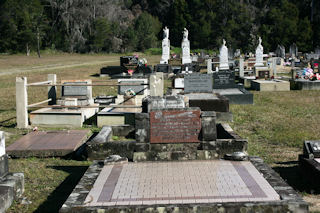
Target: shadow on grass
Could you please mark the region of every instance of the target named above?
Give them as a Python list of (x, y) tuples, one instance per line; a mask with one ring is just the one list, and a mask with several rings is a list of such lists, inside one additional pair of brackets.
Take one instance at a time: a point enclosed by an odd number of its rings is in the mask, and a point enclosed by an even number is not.
[(279, 162), (276, 164), (280, 166), (276, 166), (272, 168), (287, 182), (288, 186), (289, 185), (295, 189), (297, 191), (298, 191), (302, 193), (315, 194), (320, 194), (320, 189), (316, 186), (312, 185), (307, 179), (301, 172), (298, 163), (298, 161), (289, 161), (287, 162)]
[(70, 174), (54, 191), (50, 194), (45, 202), (41, 204), (35, 212), (38, 213), (43, 213), (48, 212), (52, 213), (55, 212), (59, 212), (60, 209), (79, 181), (86, 171), (88, 167), (86, 166), (49, 166), (49, 168), (52, 168), (57, 170), (61, 170), (69, 173)]

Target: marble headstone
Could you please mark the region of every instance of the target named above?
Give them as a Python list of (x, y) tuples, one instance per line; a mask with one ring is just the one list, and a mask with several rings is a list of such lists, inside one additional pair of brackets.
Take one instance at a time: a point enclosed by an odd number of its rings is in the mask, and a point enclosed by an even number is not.
[(163, 34), (162, 47), (162, 55), (161, 59), (160, 64), (168, 64), (168, 60), (170, 59), (170, 45), (169, 34), (169, 30), (166, 26), (163, 30)]
[(190, 55), (190, 41), (188, 39), (188, 31), (185, 27), (183, 33), (183, 38), (181, 46), (182, 50), (182, 64), (192, 63), (192, 61)]
[(240, 77), (244, 77), (244, 58), (241, 57), (239, 60), (239, 75)]
[(223, 44), (220, 49), (219, 62), (220, 62), (219, 66), (219, 70), (229, 70), (228, 57), (228, 48), (226, 46), (226, 42), (223, 38)]
[(5, 136), (3, 131), (0, 131), (0, 157), (6, 154), (5, 147)]
[(262, 40), (260, 36), (259, 39), (259, 43), (256, 49), (256, 58), (255, 67), (262, 67), (264, 66), (263, 59), (263, 47), (261, 43), (262, 43)]

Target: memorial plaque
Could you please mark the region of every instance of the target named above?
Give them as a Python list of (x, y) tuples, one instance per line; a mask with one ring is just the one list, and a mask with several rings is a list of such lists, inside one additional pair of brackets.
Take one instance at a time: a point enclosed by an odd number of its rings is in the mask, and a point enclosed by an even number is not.
[[(62, 89), (62, 96), (87, 96), (88, 94), (88, 87), (86, 86), (63, 86)], [(88, 84), (88, 82), (65, 82), (62, 84), (69, 85), (86, 84)]]
[(198, 137), (201, 129), (200, 110), (195, 110), (189, 109), (191, 110), (179, 110), (157, 111), (150, 111), (150, 143), (186, 143), (199, 142)]
[(213, 73), (213, 88), (216, 89), (217, 89), (236, 88), (237, 86), (235, 83), (235, 75), (233, 71), (218, 71), (220, 72)]
[(213, 89), (212, 86), (213, 82), (212, 81), (212, 75), (210, 74), (205, 74), (193, 73), (195, 74), (186, 75), (184, 78), (184, 89), (185, 93), (202, 92), (206, 92), (211, 93)]

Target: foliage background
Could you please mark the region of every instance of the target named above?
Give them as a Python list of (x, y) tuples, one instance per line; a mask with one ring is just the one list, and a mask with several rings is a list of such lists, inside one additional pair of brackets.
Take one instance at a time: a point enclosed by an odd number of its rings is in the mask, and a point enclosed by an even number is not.
[(159, 47), (162, 36), (162, 27), (169, 26), (171, 45), (179, 47), (182, 37), (182, 31), (185, 26), (188, 30), (192, 49), (205, 49), (214, 50), (221, 45), (223, 37), (227, 41), (229, 48), (235, 49), (239, 48), (244, 52), (253, 51), (256, 45), (258, 36), (262, 37), (264, 46), (266, 51), (274, 51), (279, 43), (287, 48), (294, 42), (298, 45), (300, 51), (311, 51), (320, 44), (320, 5), (320, 1), (304, 0), (176, 0), (1, 0), (0, 5), (0, 53), (7, 53), (25, 52), (29, 50), (36, 50), (38, 40), (42, 49), (55, 49), (63, 51), (83, 53), (88, 52), (115, 52), (120, 53), (134, 51), (143, 51), (149, 48)]

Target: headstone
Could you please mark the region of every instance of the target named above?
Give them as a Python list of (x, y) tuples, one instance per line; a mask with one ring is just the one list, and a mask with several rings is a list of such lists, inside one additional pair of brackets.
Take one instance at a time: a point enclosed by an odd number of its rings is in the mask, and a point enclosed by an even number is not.
[[(68, 96), (75, 97), (84, 96), (88, 99), (92, 99), (92, 86), (62, 86), (62, 95), (60, 96)], [(86, 80), (63, 80), (62, 79), (61, 84), (66, 85), (77, 85), (92, 84), (92, 80), (88, 79)]]
[(207, 73), (210, 74), (213, 72), (212, 67), (212, 59), (210, 58), (208, 59), (207, 60)]
[(187, 93), (200, 92), (211, 93), (213, 88), (212, 87), (213, 82), (212, 79), (212, 74), (208, 74), (192, 73), (194, 74), (186, 75), (184, 78), (184, 92)]
[(171, 65), (167, 64), (157, 64), (159, 65), (155, 65), (154, 70), (156, 72), (170, 73), (172, 72), (172, 68)]
[(223, 38), (223, 44), (220, 49), (219, 62), (220, 62), (219, 66), (219, 70), (229, 70), (228, 57), (228, 48), (226, 46), (226, 42)]
[(276, 51), (276, 56), (281, 58), (285, 58), (285, 47), (282, 45), (278, 45)]
[(150, 143), (180, 143), (195, 142), (199, 142), (199, 134), (201, 130), (201, 121), (200, 116), (201, 112), (200, 112), (199, 108), (186, 108), (188, 109), (174, 110), (159, 110), (150, 112)]
[(120, 58), (120, 66), (124, 66), (123, 67), (130, 65), (128, 66), (137, 66), (139, 62), (139, 59), (135, 56), (123, 56), (121, 57)]
[(239, 60), (239, 75), (240, 77), (244, 77), (244, 60), (245, 59), (241, 58)]
[[(142, 95), (146, 94), (147, 86), (148, 85), (140, 85), (143, 84), (147, 84), (148, 82), (148, 80), (146, 79), (118, 79), (118, 84), (120, 84), (118, 87), (118, 94), (123, 95), (127, 95), (128, 93), (128, 92), (132, 91), (137, 95)], [(127, 85), (120, 85), (122, 84), (129, 84)], [(136, 84), (138, 85), (133, 85)]]
[(166, 27), (163, 29), (163, 33), (162, 48), (162, 55), (161, 59), (160, 64), (168, 64), (168, 60), (170, 59), (170, 45), (169, 34), (169, 30), (166, 25)]
[(190, 41), (188, 39), (188, 31), (185, 27), (183, 33), (183, 38), (181, 46), (182, 50), (182, 64), (192, 63), (192, 61), (190, 55)]
[(163, 96), (165, 97), (150, 96), (143, 99), (142, 106), (142, 111), (146, 113), (147, 113), (153, 110), (172, 109), (178, 109), (185, 108), (186, 106), (184, 96), (180, 95), (177, 95), (173, 96)]
[(263, 59), (263, 47), (261, 43), (262, 43), (262, 40), (260, 36), (259, 38), (259, 43), (256, 49), (256, 61), (254, 66), (256, 67), (260, 67), (264, 66)]
[(276, 64), (277, 66), (277, 59), (278, 58), (274, 57), (272, 59), (271, 69), (274, 77), (278, 76), (277, 75)]
[(163, 96), (164, 84), (164, 77), (162, 72), (160, 72), (150, 75), (150, 82), (149, 80), (150, 86), (150, 96), (157, 96), (161, 97)]
[(235, 83), (235, 75), (233, 71), (221, 71), (213, 73), (213, 89), (222, 89), (233, 88), (237, 88), (237, 86)]
[(0, 157), (6, 154), (5, 147), (5, 136), (3, 131), (0, 131)]
[(298, 48), (296, 44), (294, 42), (290, 47), (290, 52), (289, 50), (290, 55), (292, 58), (296, 58), (298, 55)]

